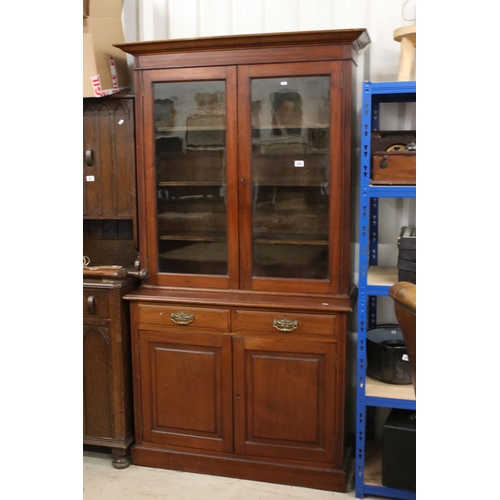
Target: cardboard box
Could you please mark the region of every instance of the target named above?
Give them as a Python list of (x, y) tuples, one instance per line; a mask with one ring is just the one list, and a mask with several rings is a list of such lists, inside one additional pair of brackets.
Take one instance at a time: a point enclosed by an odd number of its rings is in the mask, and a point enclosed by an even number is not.
[(100, 97), (118, 92), (130, 87), (130, 74), (127, 61), (127, 54), (112, 45), (116, 43), (123, 43), (124, 39), (122, 19), (123, 0), (106, 0), (105, 2), (97, 0), (83, 0), (83, 97)]

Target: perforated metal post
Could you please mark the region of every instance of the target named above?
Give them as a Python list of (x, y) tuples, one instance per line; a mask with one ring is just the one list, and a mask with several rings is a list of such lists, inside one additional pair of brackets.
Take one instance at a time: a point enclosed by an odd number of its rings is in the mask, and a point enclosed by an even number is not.
[(370, 186), (371, 151), (371, 132), (380, 128), (380, 102), (410, 102), (416, 100), (416, 85), (414, 81), (404, 82), (364, 82), (362, 96), (360, 180), (359, 231), (359, 267), (357, 327), (358, 331), (357, 340), (356, 409), (355, 466), (355, 497), (363, 499), (365, 494), (369, 494), (401, 499), (413, 500), (417, 497), (415, 492), (402, 490), (369, 484), (365, 484), (365, 463), (368, 411), (376, 407), (416, 409), (415, 401), (383, 398), (366, 395), (366, 384), (367, 354), (366, 335), (368, 330), (377, 325), (377, 296), (388, 296), (389, 286), (371, 285), (368, 279), (370, 266), (376, 266), (378, 262), (379, 198), (410, 198), (416, 196), (416, 186)]

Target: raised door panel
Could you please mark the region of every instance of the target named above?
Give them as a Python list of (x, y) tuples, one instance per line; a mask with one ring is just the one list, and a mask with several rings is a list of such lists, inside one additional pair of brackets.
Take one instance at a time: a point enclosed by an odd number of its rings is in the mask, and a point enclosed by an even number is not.
[(231, 337), (187, 333), (140, 331), (141, 361), (141, 402), (143, 425), (143, 440), (147, 442), (193, 449), (217, 451), (232, 451)]
[(135, 134), (134, 126), (133, 99), (126, 99), (107, 98), (103, 99), (84, 99), (83, 108), (83, 185), (84, 217), (109, 218), (133, 218), (135, 214)]
[(83, 330), (83, 437), (104, 438), (114, 438), (113, 386), (112, 348), (109, 329), (107, 325), (84, 325)]
[(234, 340), (235, 414), (235, 448), (237, 453), (250, 456), (332, 463), (334, 458), (335, 416), (334, 408), (336, 375), (335, 364), (336, 345), (331, 343), (295, 341), (241, 337)]

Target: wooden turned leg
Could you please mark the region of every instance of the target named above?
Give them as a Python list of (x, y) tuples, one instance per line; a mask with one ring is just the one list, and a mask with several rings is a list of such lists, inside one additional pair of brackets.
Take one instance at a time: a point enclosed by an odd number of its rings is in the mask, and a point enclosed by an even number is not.
[(404, 37), (401, 39), (400, 60), (399, 72), (397, 80), (400, 81), (409, 81), (411, 78), (411, 74), (413, 59), (413, 55), (415, 50), (415, 46), (411, 39)]
[(114, 458), (112, 464), (114, 468), (119, 469), (125, 469), (132, 463), (128, 455), (128, 449), (112, 448), (112, 454)]

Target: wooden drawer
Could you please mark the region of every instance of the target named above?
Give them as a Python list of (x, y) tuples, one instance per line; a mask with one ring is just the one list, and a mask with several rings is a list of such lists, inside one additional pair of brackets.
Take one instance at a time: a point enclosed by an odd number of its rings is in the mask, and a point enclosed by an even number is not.
[(175, 305), (143, 304), (138, 304), (138, 320), (140, 325), (158, 325), (170, 327), (186, 327), (192, 329), (213, 329), (225, 331), (229, 331), (230, 323), (230, 314), (228, 309), (200, 308), (180, 305), (180, 306)]
[(109, 319), (110, 315), (109, 308), (109, 294), (100, 292), (88, 291), (83, 291), (83, 317), (86, 318)]
[(254, 311), (236, 311), (236, 330), (241, 333), (250, 332), (277, 333), (283, 332), (287, 333), (336, 336), (337, 330), (337, 317), (334, 315), (321, 315), (302, 313), (295, 313), (279, 311), (270, 312)]

